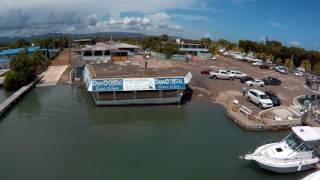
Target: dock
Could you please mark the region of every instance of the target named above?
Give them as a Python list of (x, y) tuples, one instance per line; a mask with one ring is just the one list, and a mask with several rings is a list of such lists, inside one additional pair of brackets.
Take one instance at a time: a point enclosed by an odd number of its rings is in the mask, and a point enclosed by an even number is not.
[(20, 88), (19, 90), (14, 93), (1, 104), (0, 105), (0, 118), (4, 116), (20, 99), (34, 88), (36, 84), (40, 81), (41, 77), (38, 77), (38, 78), (29, 84)]

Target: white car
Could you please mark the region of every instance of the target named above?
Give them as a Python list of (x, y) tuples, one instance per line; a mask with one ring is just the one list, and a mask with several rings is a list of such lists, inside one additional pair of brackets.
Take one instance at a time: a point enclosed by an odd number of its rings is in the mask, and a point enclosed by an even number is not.
[(264, 64), (261, 62), (255, 62), (251, 64), (254, 66), (262, 66)]
[(230, 74), (234, 75), (235, 78), (240, 78), (248, 76), (247, 75), (239, 71), (230, 71)]
[(213, 56), (209, 59), (212, 60), (217, 60), (217, 56)]
[(282, 66), (277, 66), (276, 68), (275, 66), (275, 71), (276, 71), (282, 74), (287, 74), (288, 73), (288, 69), (286, 67)]
[(250, 89), (247, 93), (247, 100), (252, 102), (259, 106), (261, 108), (269, 108), (273, 107), (273, 104), (271, 99), (263, 92), (259, 90), (254, 89)]
[(265, 85), (266, 84), (262, 81), (260, 80), (249, 80), (251, 81), (247, 81), (245, 82), (247, 86), (254, 87), (252, 86), (260, 87), (264, 87)]
[(295, 75), (300, 77), (304, 76), (304, 73), (300, 71), (298, 71), (294, 73)]
[(216, 72), (214, 71), (209, 72), (210, 78), (213, 79), (219, 79), (230, 80), (234, 80), (235, 76), (230, 73), (230, 71), (226, 70), (220, 70)]

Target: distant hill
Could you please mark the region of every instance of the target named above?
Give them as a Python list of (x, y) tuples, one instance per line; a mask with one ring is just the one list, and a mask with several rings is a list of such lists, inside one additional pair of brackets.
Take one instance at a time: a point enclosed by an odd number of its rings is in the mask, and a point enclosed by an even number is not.
[(147, 35), (140, 33), (120, 32), (99, 32), (99, 33), (79, 34), (67, 34), (55, 33), (45, 34), (33, 36), (26, 37), (22, 37), (16, 36), (18, 37), (0, 37), (0, 43), (10, 43), (16, 41), (20, 39), (30, 40), (38, 38), (51, 37), (56, 37), (63, 36), (61, 35), (67, 36), (71, 39), (93, 38), (103, 38), (107, 40), (109, 40), (111, 37), (115, 40), (125, 38), (143, 38), (147, 36)]

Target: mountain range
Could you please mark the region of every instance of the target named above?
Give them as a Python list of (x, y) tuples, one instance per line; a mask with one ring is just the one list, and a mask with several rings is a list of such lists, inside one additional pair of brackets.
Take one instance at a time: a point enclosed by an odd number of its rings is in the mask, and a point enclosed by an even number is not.
[(3, 43), (10, 43), (16, 41), (20, 39), (24, 39), (29, 41), (33, 39), (44, 38), (52, 37), (55, 38), (62, 36), (66, 36), (69, 38), (74, 40), (74, 39), (93, 38), (104, 38), (107, 40), (111, 39), (111, 38), (115, 40), (123, 38), (143, 38), (147, 36), (147, 35), (141, 33), (121, 32), (100, 32), (98, 33), (78, 34), (70, 34), (54, 33), (37, 35), (24, 37), (20, 36), (14, 37), (0, 37), (0, 44)]

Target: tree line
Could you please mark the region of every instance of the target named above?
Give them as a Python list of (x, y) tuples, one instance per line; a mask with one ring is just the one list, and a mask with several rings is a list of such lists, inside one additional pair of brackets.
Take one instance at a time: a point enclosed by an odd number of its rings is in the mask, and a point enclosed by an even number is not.
[(219, 49), (224, 48), (227, 50), (231, 50), (236, 51), (247, 54), (251, 54), (258, 58), (263, 60), (272, 62), (276, 64), (286, 66), (289, 70), (293, 70), (296, 67), (304, 67), (306, 71), (320, 72), (320, 51), (309, 50), (299, 47), (289, 47), (284, 45), (279, 41), (272, 41), (266, 40), (266, 42), (258, 42), (247, 40), (241, 40), (237, 43), (233, 43), (225, 39), (221, 39), (214, 41), (209, 38), (204, 38), (194, 43), (200, 43), (209, 49), (212, 54), (217, 54)]
[(69, 45), (69, 38), (66, 36), (61, 36), (57, 37), (51, 37), (37, 38), (29, 40), (23, 39), (19, 39), (11, 43), (0, 43), (0, 49), (8, 49), (22, 48), (31, 47), (32, 45), (36, 46), (40, 46), (42, 48), (47, 48), (51, 49), (53, 48), (58, 49), (67, 48)]
[(283, 45), (280, 41), (276, 41), (256, 42), (248, 40), (240, 40), (238, 44), (240, 51), (247, 53), (253, 52), (260, 58), (264, 60), (269, 60), (277, 64), (284, 65), (290, 69), (296, 67), (300, 67), (300, 66), (304, 67), (307, 71), (320, 72), (320, 51), (309, 50), (299, 47), (290, 47)]

